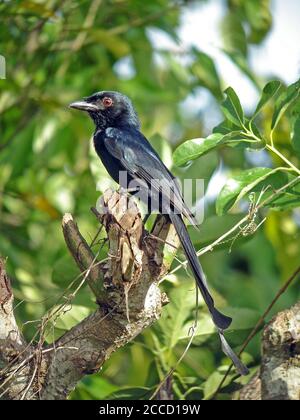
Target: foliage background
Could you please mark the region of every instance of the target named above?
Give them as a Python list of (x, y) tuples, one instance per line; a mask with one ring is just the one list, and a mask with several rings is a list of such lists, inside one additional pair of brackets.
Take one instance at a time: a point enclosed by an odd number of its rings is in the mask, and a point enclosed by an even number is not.
[[(53, 305), (78, 273), (67, 253), (60, 226), (63, 212), (72, 212), (85, 236), (92, 239), (97, 229), (96, 222), (89, 209), (111, 182), (90, 148), (91, 122), (85, 117), (67, 109), (68, 103), (99, 90), (120, 90), (132, 98), (142, 119), (143, 132), (149, 137), (167, 164), (172, 167), (172, 151), (184, 140), (209, 135), (211, 129), (189, 103), (195, 103), (201, 95), (209, 95), (209, 110), (221, 121), (220, 103), (226, 85), (212, 58), (196, 47), (182, 47), (178, 31), (185, 10), (203, 2), (154, 0), (150, 2), (135, 0), (105, 0), (80, 1), (38, 0), (8, 1), (0, 3), (0, 53), (6, 57), (7, 78), (0, 81), (0, 254), (8, 258), (8, 266), (15, 293), (18, 319), (27, 338), (33, 338), (39, 318)], [(299, 210), (289, 209), (281, 212), (271, 211), (262, 227), (254, 235), (237, 239), (230, 250), (231, 240), (201, 259), (218, 304), (226, 313), (234, 315), (235, 321), (227, 337), (238, 349), (282, 283), (295, 269), (299, 260)], [(79, 384), (72, 397), (81, 399), (122, 398), (147, 398), (181, 355), (188, 341), (188, 331), (195, 315), (195, 295), (193, 281), (187, 272), (181, 270), (167, 279), (164, 286), (171, 300), (159, 322), (128, 346), (115, 353), (99, 374), (88, 377)], [(225, 14), (220, 25), (223, 43), (222, 53), (245, 75), (259, 92), (265, 81), (249, 64), (248, 55), (251, 46), (263, 44), (272, 27), (272, 10), (269, 1), (229, 0), (224, 3)], [(222, 353), (208, 316), (201, 305), (197, 334), (192, 347), (176, 371), (172, 383), (174, 398), (211, 398), (228, 364)], [(250, 152), (242, 148), (220, 148), (200, 158), (186, 168), (172, 168), (180, 178), (205, 178), (207, 187), (217, 167), (222, 163), (224, 177), (257, 165), (261, 160), (268, 167), (283, 165), (278, 158), (263, 152)], [(248, 212), (247, 198), (230, 212), (221, 216), (216, 215), (215, 198), (206, 201), (205, 218), (200, 235), (191, 232), (197, 249), (212, 242), (236, 223)], [(88, 314), (94, 307), (89, 291), (84, 287), (77, 295), (69, 311), (51, 326), (47, 339), (51, 340)], [(297, 165), (299, 161), (299, 145), (293, 149), (289, 139), (291, 129), (288, 118), (283, 118), (274, 137), (277, 148)], [(243, 357), (253, 372), (260, 362), (259, 337), (255, 337)], [(299, 287), (295, 283), (274, 307), (273, 312), (289, 306), (299, 298)], [(149, 33), (149, 29), (168, 35), (178, 48), (156, 48)], [(225, 398), (244, 381), (231, 375), (218, 398)], [(267, 105), (258, 124), (260, 128), (269, 127), (272, 116), (272, 105)]]

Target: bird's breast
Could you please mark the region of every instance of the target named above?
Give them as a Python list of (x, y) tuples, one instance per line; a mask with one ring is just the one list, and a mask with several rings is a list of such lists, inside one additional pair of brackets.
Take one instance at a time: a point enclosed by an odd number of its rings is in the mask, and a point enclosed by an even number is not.
[(123, 170), (121, 165), (118, 159), (117, 159), (110, 154), (105, 146), (104, 139), (104, 132), (97, 132), (94, 136), (94, 146), (97, 154), (100, 158), (102, 162), (110, 176), (114, 179), (115, 182), (119, 183), (119, 179), (120, 179), (119, 173)]

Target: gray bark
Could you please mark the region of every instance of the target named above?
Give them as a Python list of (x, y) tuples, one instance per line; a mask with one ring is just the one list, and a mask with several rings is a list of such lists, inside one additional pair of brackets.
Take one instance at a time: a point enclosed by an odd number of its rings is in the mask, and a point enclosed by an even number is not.
[(241, 390), (239, 398), (242, 400), (300, 400), (300, 302), (299, 302), (291, 308), (277, 314), (265, 328), (262, 337), (262, 361), (260, 369), (250, 382)]
[(264, 330), (262, 350), (261, 385), (262, 399), (267, 400), (300, 400), (300, 301), (290, 309), (277, 314)]

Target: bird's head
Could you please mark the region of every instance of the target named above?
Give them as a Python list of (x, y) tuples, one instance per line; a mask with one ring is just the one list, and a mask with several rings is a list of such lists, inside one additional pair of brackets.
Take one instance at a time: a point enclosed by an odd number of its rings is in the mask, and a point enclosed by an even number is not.
[(139, 129), (140, 123), (137, 114), (129, 98), (121, 93), (112, 91), (102, 91), (94, 94), (79, 101), (70, 104), (68, 107), (88, 112), (90, 116), (94, 121), (97, 129), (109, 127), (116, 127), (129, 125)]

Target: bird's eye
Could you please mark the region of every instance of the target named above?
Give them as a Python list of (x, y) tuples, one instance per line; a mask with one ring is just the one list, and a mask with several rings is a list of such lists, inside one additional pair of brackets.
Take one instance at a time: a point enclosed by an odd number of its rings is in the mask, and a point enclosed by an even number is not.
[(112, 106), (113, 104), (113, 100), (111, 98), (107, 97), (103, 98), (102, 101), (103, 105), (107, 108)]

